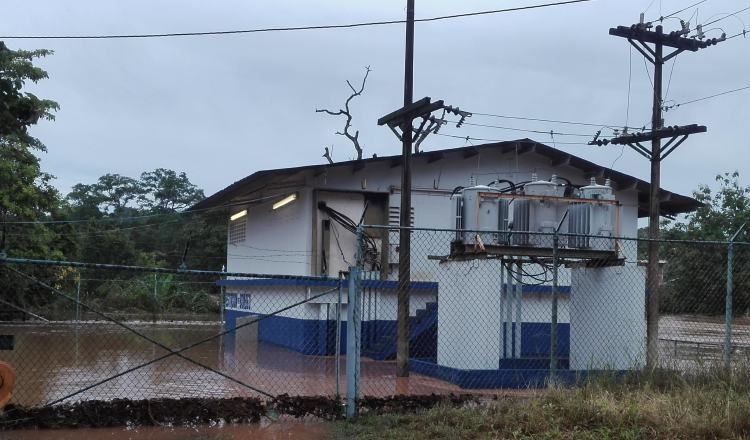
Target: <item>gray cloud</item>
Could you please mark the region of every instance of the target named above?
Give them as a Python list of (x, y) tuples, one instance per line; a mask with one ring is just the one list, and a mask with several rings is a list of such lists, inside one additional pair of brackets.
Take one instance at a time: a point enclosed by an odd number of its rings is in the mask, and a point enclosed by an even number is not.
[[(314, 113), (316, 107), (339, 107), (347, 95), (346, 79), (359, 81), (365, 64), (374, 68), (364, 95), (354, 103), (355, 125), (360, 130), (366, 154), (398, 154), (400, 147), (391, 132), (375, 124), (376, 119), (401, 105), (403, 73), (403, 25), (359, 29), (164, 39), (85, 41), (6, 41), (13, 48), (49, 47), (57, 53), (39, 63), (50, 72), (50, 79), (29, 88), (41, 96), (58, 100), (62, 107), (55, 122), (41, 124), (32, 131), (50, 147), (42, 165), (58, 177), (57, 185), (64, 191), (77, 182), (91, 182), (106, 171), (132, 175), (160, 166), (184, 171), (209, 194), (259, 169), (322, 163), (322, 147), (333, 144), (335, 160), (352, 158), (353, 148), (334, 133), (342, 125), (340, 120)], [(608, 27), (635, 22), (648, 1), (601, 1), (550, 9), (418, 24), (416, 30), (415, 97), (430, 96), (471, 111), (549, 118), (625, 124), (630, 49), (626, 41), (607, 35)], [(86, 34), (187, 31), (348, 22), (399, 18), (404, 15), (404, 1), (241, 2), (128, 1), (4, 1), (5, 34)], [(738, 169), (746, 182), (750, 172), (750, 151), (744, 126), (750, 118), (747, 91), (668, 111), (666, 124), (703, 123), (709, 127), (708, 134), (694, 136), (663, 164), (663, 187), (689, 194), (699, 183), (711, 183), (716, 173)], [(718, 46), (678, 56), (667, 97), (678, 102), (750, 84), (750, 45), (740, 37)], [(557, 145), (562, 149), (608, 166), (648, 179), (648, 163), (634, 152), (616, 147), (597, 148), (580, 145)], [(633, 50), (629, 125), (642, 125), (650, 119), (651, 91), (641, 56)], [(524, 1), (456, 1), (417, 1), (417, 17), (528, 4)], [(553, 145), (550, 136), (466, 126), (444, 132), (498, 140), (528, 137)], [(592, 128), (476, 118), (472, 122), (563, 132), (592, 133)], [(712, 0), (700, 6), (700, 18), (742, 8), (746, 2)], [(434, 136), (424, 143), (425, 149), (462, 146), (463, 140)], [(719, 23), (731, 34), (741, 29), (741, 22), (730, 18)], [(663, 12), (679, 9), (688, 2), (664, 0)], [(646, 16), (659, 16), (658, 1)], [(666, 66), (665, 84), (673, 65)], [(581, 140), (556, 136), (557, 141)]]

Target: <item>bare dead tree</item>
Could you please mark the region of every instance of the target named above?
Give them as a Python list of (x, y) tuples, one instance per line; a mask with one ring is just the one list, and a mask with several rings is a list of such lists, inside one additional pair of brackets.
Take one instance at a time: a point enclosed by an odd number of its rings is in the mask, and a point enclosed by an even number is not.
[(333, 164), (332, 153), (333, 146), (332, 145), (330, 151), (328, 147), (325, 147), (325, 151), (322, 157), (326, 158), (329, 164)]
[[(343, 132), (339, 131), (335, 132), (338, 135), (344, 136), (352, 142), (357, 153), (357, 160), (362, 159), (363, 149), (358, 138), (360, 131), (356, 130), (353, 135), (350, 131), (353, 117), (350, 111), (350, 103), (355, 97), (359, 96), (363, 93), (368, 76), (371, 71), (370, 66), (365, 66), (365, 73), (359, 90), (355, 89), (348, 79), (346, 82), (352, 92), (352, 93), (345, 102), (344, 108), (337, 111), (333, 111), (326, 109), (316, 109), (316, 112), (321, 113), (325, 113), (332, 116), (338, 116), (342, 115), (346, 117), (346, 120)], [(333, 161), (327, 147), (324, 156), (328, 159), (329, 163), (333, 163)]]

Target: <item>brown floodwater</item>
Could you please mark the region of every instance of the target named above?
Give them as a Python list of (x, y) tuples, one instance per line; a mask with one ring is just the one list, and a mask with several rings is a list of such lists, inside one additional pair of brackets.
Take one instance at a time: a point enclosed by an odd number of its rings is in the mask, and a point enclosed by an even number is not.
[(98, 429), (50, 430), (35, 430), (0, 432), (0, 440), (46, 440), (50, 439), (61, 440), (244, 440), (248, 439), (261, 440), (280, 440), (284, 439), (315, 440), (330, 438), (330, 423), (284, 421), (284, 422), (255, 425), (227, 426), (207, 426), (170, 428), (165, 427), (111, 428)]
[[(263, 396), (259, 391), (274, 395), (336, 395), (336, 363), (333, 357), (307, 356), (289, 350), (255, 341), (252, 332), (237, 331), (237, 335), (213, 339), (184, 352), (185, 356), (235, 379), (231, 380), (191, 362), (172, 356), (99, 384), (106, 379), (164, 355), (167, 351), (116, 325), (99, 322), (51, 323), (0, 324), (0, 334), (15, 334), (15, 350), (0, 352), (0, 360), (11, 363), (17, 374), (16, 386), (11, 403), (33, 406), (42, 405), (78, 393), (65, 401), (120, 398), (139, 399), (192, 397), (221, 398), (240, 396)], [(724, 326), (722, 319), (690, 316), (663, 316), (660, 322), (662, 360), (680, 368), (694, 368), (702, 362), (721, 360)], [(407, 379), (395, 379), (395, 362), (362, 359), (361, 390), (364, 395), (381, 396), (400, 394), (460, 393), (467, 392), (447, 382), (415, 374)], [(142, 322), (129, 325), (174, 350), (221, 332), (221, 324), (209, 322)], [(734, 324), (735, 360), (750, 360), (750, 323), (741, 319)], [(345, 357), (341, 356), (338, 389), (345, 395)], [(476, 393), (508, 394), (517, 392), (490, 390), (471, 390)]]
[[(0, 324), (0, 334), (15, 334), (15, 347), (14, 351), (0, 351), (0, 360), (10, 363), (17, 373), (16, 387), (11, 402), (29, 406), (43, 405), (77, 393), (64, 401), (124, 398), (139, 399), (192, 397), (221, 398), (240, 396), (262, 396), (261, 391), (273, 395), (336, 395), (336, 359), (331, 356), (306, 356), (290, 350), (254, 341), (251, 335), (238, 330), (237, 335), (214, 339), (183, 352), (185, 356), (232, 378), (228, 379), (212, 371), (180, 358), (172, 356), (104, 382), (104, 380), (164, 355), (167, 351), (116, 325), (98, 322), (77, 324), (71, 323)], [(364, 395), (382, 396), (402, 394), (461, 393), (461, 389), (449, 383), (416, 374), (405, 380), (395, 381), (395, 362), (363, 359), (361, 389)], [(134, 328), (167, 346), (177, 349), (221, 332), (219, 323), (163, 323), (130, 323)], [(338, 386), (341, 394), (345, 394), (345, 356), (341, 356)]]

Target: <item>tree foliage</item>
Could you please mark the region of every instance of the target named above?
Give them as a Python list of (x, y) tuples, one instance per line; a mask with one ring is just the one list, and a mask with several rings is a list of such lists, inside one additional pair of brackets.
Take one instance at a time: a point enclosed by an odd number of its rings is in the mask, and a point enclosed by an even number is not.
[[(665, 272), (663, 311), (673, 313), (723, 314), (726, 287), (728, 244), (677, 244), (663, 245), (662, 259), (666, 261)], [(738, 172), (720, 174), (715, 178), (719, 188), (715, 191), (703, 184), (694, 193), (694, 197), (702, 204), (696, 211), (688, 215), (684, 221), (665, 224), (663, 238), (679, 240), (703, 240), (726, 241), (733, 236), (743, 223), (748, 223), (745, 229), (735, 240), (739, 242), (750, 240), (750, 186), (744, 187), (740, 184)], [(750, 309), (750, 246), (738, 243), (734, 248), (733, 272), (734, 276), (734, 312), (745, 313)]]
[[(16, 222), (28, 221), (60, 214), (59, 194), (51, 183), (53, 176), (42, 171), (39, 159), (35, 153), (47, 151), (45, 145), (29, 133), (29, 128), (44, 119), (50, 120), (54, 118), (53, 112), (59, 108), (54, 101), (39, 98), (23, 89), (29, 82), (35, 83), (47, 77), (47, 73), (41, 68), (34, 66), (33, 61), (37, 58), (50, 55), (51, 51), (44, 50), (26, 51), (9, 49), (0, 41), (0, 220), (2, 227), (0, 234), (0, 251), (23, 257), (60, 257), (74, 245), (64, 237), (42, 224), (29, 225), (23, 228), (13, 226)], [(14, 299), (23, 304), (28, 296), (22, 295), (25, 290), (41, 294), (4, 270), (0, 275), (0, 288), (5, 299)], [(33, 273), (44, 278), (54, 278), (55, 271), (48, 268), (34, 268)]]
[[(194, 268), (220, 269), (225, 259), (225, 219), (223, 213), (185, 214), (184, 210), (204, 197), (203, 191), (191, 182), (186, 174), (163, 168), (145, 172), (136, 178), (110, 173), (101, 176), (95, 183), (78, 183), (64, 199), (52, 184), (54, 177), (41, 169), (39, 154), (46, 152), (46, 146), (30, 133), (30, 128), (42, 120), (53, 120), (58, 106), (56, 102), (38, 97), (26, 90), (27, 86), (47, 78), (47, 72), (33, 63), (36, 59), (53, 54), (48, 50), (10, 50), (0, 41), (0, 227), (0, 251), (12, 256), (41, 259), (64, 259), (103, 263), (176, 267), (183, 263)], [(142, 280), (133, 274), (98, 271), (88, 271), (85, 275), (95, 280), (83, 283), (83, 289), (94, 296), (90, 299), (107, 308), (107, 297), (114, 304), (128, 304), (129, 308), (154, 309), (140, 300), (145, 296), (143, 286), (134, 289), (134, 281)], [(7, 270), (0, 270), (0, 296), (16, 305), (37, 310), (56, 310), (64, 300)], [(205, 312), (210, 302), (205, 293), (217, 289), (210, 284), (194, 285), (184, 283), (171, 285), (172, 276), (162, 280), (162, 289), (171, 293), (163, 307)], [(82, 272), (63, 268), (24, 266), (22, 270), (69, 292)], [(114, 278), (126, 279), (116, 290)]]

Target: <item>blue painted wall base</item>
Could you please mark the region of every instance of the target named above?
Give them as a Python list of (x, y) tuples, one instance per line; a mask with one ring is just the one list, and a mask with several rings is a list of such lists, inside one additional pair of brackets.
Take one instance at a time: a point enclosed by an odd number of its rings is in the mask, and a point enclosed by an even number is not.
[[(452, 383), (464, 389), (515, 389), (542, 388), (547, 386), (550, 372), (549, 368), (537, 368), (532, 364), (526, 364), (527, 368), (488, 370), (467, 370), (441, 366), (431, 361), (416, 359), (410, 359), (410, 368), (412, 372), (432, 377)], [(593, 375), (614, 375), (621, 378), (628, 371), (578, 370), (561, 369), (556, 372), (556, 380), (560, 383), (567, 385), (574, 385)]]

